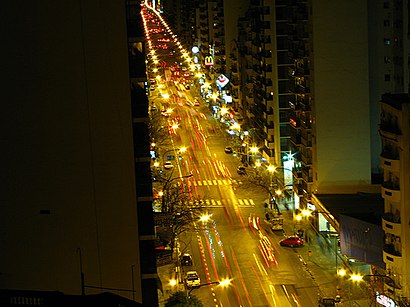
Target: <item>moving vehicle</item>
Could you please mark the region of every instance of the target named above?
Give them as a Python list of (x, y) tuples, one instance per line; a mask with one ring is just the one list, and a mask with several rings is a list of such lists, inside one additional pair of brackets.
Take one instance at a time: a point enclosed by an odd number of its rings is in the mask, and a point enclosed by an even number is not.
[(237, 173), (240, 175), (245, 175), (246, 173), (246, 168), (243, 166), (238, 166), (237, 169)]
[(201, 285), (200, 284), (200, 278), (197, 272), (195, 271), (188, 271), (185, 278), (185, 283), (187, 287), (192, 287)]
[(227, 146), (226, 148), (225, 146), (225, 150), (224, 148), (225, 153), (233, 153), (233, 151), (232, 147)]
[(184, 266), (192, 266), (193, 262), (192, 257), (190, 254), (186, 253), (182, 255), (181, 260), (181, 265)]
[(279, 243), (281, 246), (294, 247), (299, 247), (303, 246), (304, 242), (303, 241), (300, 237), (295, 235), (296, 236), (290, 236), (280, 241)]
[(166, 161), (164, 165), (164, 168), (167, 169), (171, 169), (175, 166), (170, 162), (172, 161)]

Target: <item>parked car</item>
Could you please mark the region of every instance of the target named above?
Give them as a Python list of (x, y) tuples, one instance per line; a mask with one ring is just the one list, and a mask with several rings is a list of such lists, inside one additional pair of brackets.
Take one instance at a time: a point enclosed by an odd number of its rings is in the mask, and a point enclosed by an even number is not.
[(182, 255), (181, 260), (181, 265), (184, 266), (192, 266), (193, 262), (192, 257), (190, 254), (186, 253)]
[(185, 278), (185, 282), (186, 286), (190, 288), (190, 287), (199, 286), (200, 284), (200, 278), (197, 272), (195, 271), (188, 271)]
[(233, 153), (233, 151), (232, 147), (226, 146), (228, 147), (225, 147), (224, 151), (225, 149), (225, 153)]
[(172, 161), (166, 161), (164, 165), (164, 168), (167, 169), (171, 169), (175, 166), (170, 162)]
[(304, 242), (299, 236), (290, 236), (280, 241), (280, 245), (283, 246), (292, 247), (296, 247), (303, 246)]
[(246, 168), (243, 166), (238, 166), (237, 169), (237, 173), (240, 175), (245, 175), (246, 173)]

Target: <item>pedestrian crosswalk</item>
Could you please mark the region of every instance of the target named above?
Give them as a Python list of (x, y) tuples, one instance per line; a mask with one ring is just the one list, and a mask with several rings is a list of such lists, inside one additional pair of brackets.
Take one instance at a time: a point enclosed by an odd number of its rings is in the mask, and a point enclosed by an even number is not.
[(190, 204), (192, 205), (196, 205), (201, 204), (205, 207), (212, 208), (222, 208), (228, 206), (249, 207), (247, 208), (255, 207), (255, 202), (251, 199), (245, 199), (229, 200), (221, 199), (223, 200), (208, 199), (204, 199), (200, 201), (191, 201)]
[(214, 179), (212, 180), (200, 180), (192, 181), (192, 185), (197, 186), (218, 186), (231, 185), (235, 185), (239, 183), (235, 180), (225, 179)]

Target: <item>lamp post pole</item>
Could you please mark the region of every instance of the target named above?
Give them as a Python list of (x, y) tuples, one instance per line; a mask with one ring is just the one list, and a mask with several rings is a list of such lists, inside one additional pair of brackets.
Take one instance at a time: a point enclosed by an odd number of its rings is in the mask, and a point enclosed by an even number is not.
[(214, 282), (210, 282), (198, 285), (199, 286), (192, 286), (188, 293), (188, 299), (190, 296), (192, 291), (199, 288), (204, 286), (218, 284), (219, 286), (220, 282), (218, 281), (212, 281)]

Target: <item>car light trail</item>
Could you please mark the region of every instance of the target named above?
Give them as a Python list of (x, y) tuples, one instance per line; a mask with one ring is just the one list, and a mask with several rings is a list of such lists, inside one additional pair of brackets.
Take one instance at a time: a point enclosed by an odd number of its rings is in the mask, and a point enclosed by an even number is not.
[(257, 280), (258, 281), (263, 292), (265, 298), (268, 305), (266, 306), (272, 306), (272, 304), (271, 304), (261, 279), (260, 278), (260, 277), (252, 263), (249, 261), (251, 267), (254, 272), (255, 275)]
[[(252, 306), (252, 305), (247, 288), (244, 282), (242, 273), (238, 264), (237, 259), (231, 246), (231, 256), (234, 263), (236, 269), (238, 273), (238, 277), (241, 284), (243, 290), (244, 290), (246, 298), (250, 306)], [(241, 300), (235, 284), (234, 283), (234, 287), (233, 287), (239, 306), (241, 306)]]
[(253, 257), (257, 266), (258, 266), (259, 271), (263, 273), (264, 275), (268, 275), (268, 273), (265, 268), (260, 262), (258, 256), (254, 253), (253, 252)]

